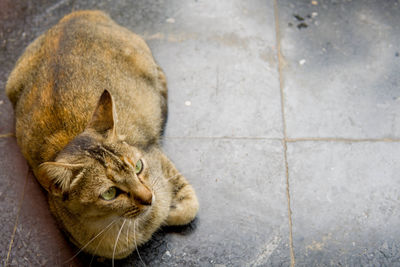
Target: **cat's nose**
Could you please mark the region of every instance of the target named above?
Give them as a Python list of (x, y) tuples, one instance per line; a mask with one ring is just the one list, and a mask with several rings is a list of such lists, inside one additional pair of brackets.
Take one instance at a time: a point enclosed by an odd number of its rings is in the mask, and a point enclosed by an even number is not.
[(148, 187), (144, 185), (141, 185), (137, 187), (134, 193), (135, 196), (134, 197), (137, 202), (142, 205), (146, 205), (147, 206), (152, 204), (152, 200), (153, 196), (152, 193)]

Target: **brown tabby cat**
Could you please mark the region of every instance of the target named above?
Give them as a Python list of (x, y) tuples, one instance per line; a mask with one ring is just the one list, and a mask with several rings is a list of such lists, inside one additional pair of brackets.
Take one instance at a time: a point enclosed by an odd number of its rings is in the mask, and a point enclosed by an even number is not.
[(164, 73), (155, 62), (148, 47), (140, 37), (113, 22), (108, 16), (99, 11), (79, 11), (66, 16), (56, 25), (32, 43), (18, 61), (7, 82), (6, 92), (14, 106), (16, 119), (16, 137), (22, 152), (28, 161), (38, 181), (47, 190), (50, 208), (55, 217), (72, 242), (86, 252), (110, 258), (125, 258), (139, 245), (147, 241), (161, 225), (183, 225), (193, 220), (198, 210), (198, 203), (194, 190), (160, 149), (160, 137), (167, 113), (167, 91)]

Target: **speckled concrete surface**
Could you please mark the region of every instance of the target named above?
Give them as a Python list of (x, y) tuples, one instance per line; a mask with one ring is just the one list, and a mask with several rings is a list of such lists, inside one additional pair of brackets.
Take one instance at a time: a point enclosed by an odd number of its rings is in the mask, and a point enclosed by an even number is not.
[[(400, 39), (400, 2), (393, 1), (317, 1), (318, 5), (312, 5), (312, 1), (288, 1), (280, 0), (280, 30), (283, 57), (288, 64), (283, 71), (287, 133), (290, 138), (318, 137), (327, 138), (362, 138), (367, 139), (400, 138), (400, 78), (398, 74), (400, 67), (399, 47)], [(298, 29), (301, 23), (308, 27)]]
[(57, 227), (48, 210), (44, 193), (34, 179), (16, 144), (13, 134), (13, 110), (4, 93), (5, 82), (17, 59), (29, 43), (69, 12), (82, 9), (99, 9), (107, 12), (117, 22), (144, 37), (167, 76), (169, 88), (169, 119), (163, 142), (164, 149), (194, 186), (198, 194), (201, 206), (198, 218), (186, 227), (161, 229), (152, 240), (126, 259), (114, 262), (118, 266), (400, 266), (400, 178), (400, 87), (400, 47), (400, 1), (359, 0), (243, 1), (144, 1), (105, 1), (44, 0), (38, 1), (6, 0), (0, 2), (0, 129), (0, 212), (1, 216), (0, 259), (2, 264), (8, 266), (111, 266), (112, 262), (81, 253), (74, 258), (77, 249), (68, 243)]

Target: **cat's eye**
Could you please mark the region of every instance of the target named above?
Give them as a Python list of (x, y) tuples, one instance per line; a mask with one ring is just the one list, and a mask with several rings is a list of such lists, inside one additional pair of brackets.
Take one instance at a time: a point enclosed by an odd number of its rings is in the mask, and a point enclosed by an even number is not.
[(117, 188), (115, 187), (110, 187), (109, 189), (101, 194), (101, 198), (103, 198), (105, 200), (111, 200), (115, 199), (115, 198), (117, 195)]
[(143, 169), (143, 163), (141, 159), (139, 159), (136, 163), (135, 168), (135, 172), (136, 174), (140, 174)]

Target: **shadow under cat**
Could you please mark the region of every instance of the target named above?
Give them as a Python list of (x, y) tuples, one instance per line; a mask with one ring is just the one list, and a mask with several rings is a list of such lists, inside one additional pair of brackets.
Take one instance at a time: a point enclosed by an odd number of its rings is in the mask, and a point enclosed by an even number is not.
[[(114, 266), (153, 266), (156, 264), (160, 264), (167, 261), (171, 256), (169, 245), (169, 235), (176, 235), (187, 236), (192, 234), (197, 228), (201, 220), (197, 217), (190, 223), (182, 226), (164, 226), (157, 231), (148, 242), (141, 246), (129, 256), (127, 258), (120, 260), (114, 260)], [(112, 260), (96, 256), (81, 252), (77, 257), (84, 266), (94, 266), (101, 267), (112, 266)], [(184, 258), (181, 263), (185, 263)], [(79, 251), (77, 247), (75, 251)]]

